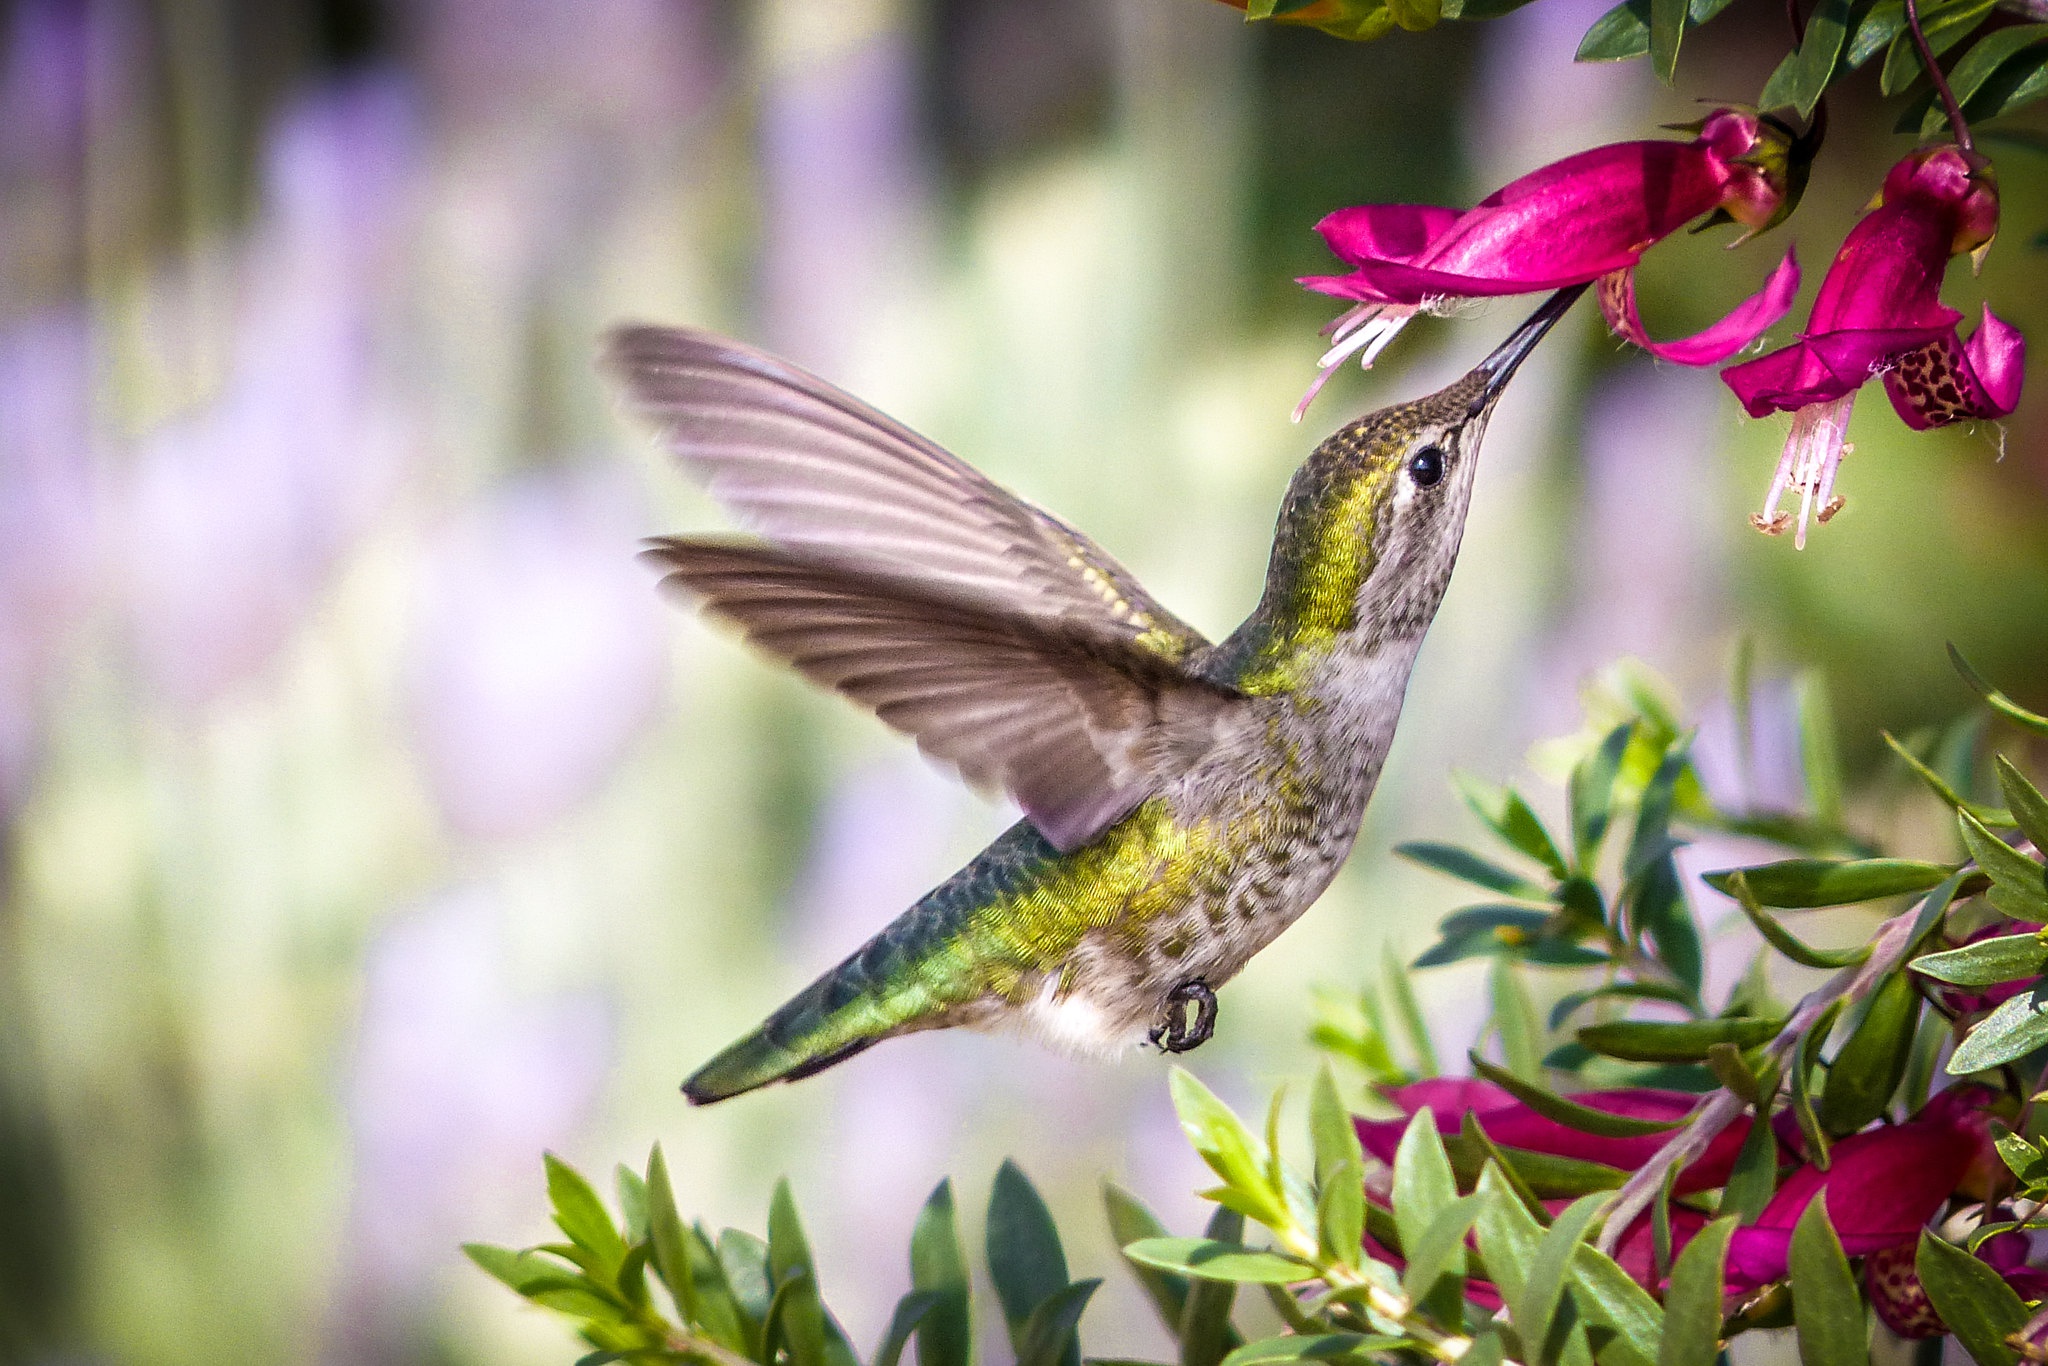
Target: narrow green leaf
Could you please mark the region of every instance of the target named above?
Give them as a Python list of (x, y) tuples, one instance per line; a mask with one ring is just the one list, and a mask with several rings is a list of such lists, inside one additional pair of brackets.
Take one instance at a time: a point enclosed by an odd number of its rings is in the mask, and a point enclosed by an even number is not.
[(2048, 1043), (2048, 985), (2041, 985), (2008, 999), (1975, 1025), (1949, 1059), (1945, 1070), (1958, 1076), (1995, 1067), (2019, 1058)]
[(1419, 1303), (1430, 1298), (1440, 1279), (1450, 1276), (1461, 1284), (1466, 1271), (1464, 1254), (1464, 1237), (1479, 1217), (1484, 1201), (1477, 1193), (1457, 1199), (1441, 1209), (1411, 1245), (1414, 1250), (1402, 1272), (1402, 1289), (1411, 1300)]
[(1910, 748), (1887, 731), (1879, 732), (1894, 753), (1902, 759), (1910, 770), (1942, 801), (1958, 812), (1969, 812), (1989, 825), (2011, 828), (2014, 823), (2009, 812), (1970, 801), (1961, 795), (1948, 780), (1919, 758)]
[(480, 1243), (464, 1243), (461, 1249), (477, 1266), (516, 1292), (525, 1295), (530, 1285), (564, 1276), (565, 1272), (561, 1265), (537, 1254)]
[(911, 1236), (910, 1253), (911, 1284), (916, 1292), (933, 1296), (931, 1307), (921, 1316), (916, 1329), (918, 1366), (971, 1366), (973, 1346), (968, 1269), (960, 1246), (950, 1180), (943, 1180), (936, 1186), (921, 1209)]
[(1514, 1148), (1503, 1148), (1482, 1139), (1484, 1134), (1472, 1127), (1445, 1140), (1446, 1150), (1461, 1186), (1475, 1179), (1487, 1160), (1497, 1160), (1532, 1200), (1573, 1199), (1594, 1191), (1619, 1189), (1626, 1181), (1627, 1173), (1605, 1164)]
[(1069, 1285), (1069, 1274), (1059, 1235), (1049, 1210), (1034, 1186), (1013, 1161), (1006, 1160), (995, 1174), (986, 1223), (986, 1259), (1015, 1351), (1024, 1352), (1026, 1327), (1034, 1311)]
[[(1597, 860), (1611, 822), (1616, 780), (1637, 726), (1632, 720), (1615, 728), (1572, 771), (1566, 784), (1576, 867), (1589, 871)], [(1644, 37), (1647, 51), (1647, 25)]]
[(1568, 993), (1554, 1004), (1549, 1016), (1549, 1025), (1552, 1030), (1560, 1029), (1570, 1016), (1585, 1005), (1602, 1000), (1656, 1000), (1691, 1008), (1693, 1002), (1685, 991), (1662, 982), (1616, 982), (1585, 990)]
[(1309, 1114), (1314, 1154), (1315, 1179), (1319, 1185), (1327, 1183), (1331, 1173), (1347, 1165), (1362, 1170), (1364, 1155), (1353, 1116), (1341, 1098), (1330, 1070), (1325, 1066), (1319, 1069), (1311, 1088)]
[(1903, 1077), (1920, 1011), (1921, 998), (1907, 973), (1894, 970), (1870, 994), (1864, 1015), (1834, 1059), (1820, 1103), (1819, 1118), (1832, 1134), (1853, 1134), (1884, 1112)]
[(787, 1180), (777, 1182), (771, 1200), (768, 1224), (768, 1270), (777, 1293), (768, 1317), (777, 1323), (795, 1366), (859, 1366), (856, 1357), (825, 1309), (812, 1258)]
[(1698, 1232), (1680, 1253), (1672, 1269), (1664, 1300), (1664, 1333), (1657, 1352), (1657, 1366), (1714, 1366), (1720, 1353), (1725, 1254), (1739, 1220), (1731, 1216), (1717, 1219)]
[(1562, 879), (1570, 873), (1566, 861), (1540, 819), (1524, 798), (1512, 789), (1497, 786), (1469, 774), (1459, 772), (1453, 774), (1453, 783), (1467, 807), (1505, 842), (1522, 854), (1541, 863), (1556, 877)]
[(1676, 742), (1663, 754), (1644, 789), (1638, 804), (1636, 818), (1624, 864), (1624, 879), (1632, 883), (1640, 881), (1653, 865), (1667, 858), (1676, 845), (1670, 835), (1669, 826), (1679, 784), (1690, 766), (1689, 744), (1691, 736), (1687, 736)]
[(1584, 62), (1629, 60), (1647, 54), (1649, 50), (1648, 0), (1625, 0), (1595, 21), (1583, 37), (1575, 53), (1575, 61)]
[(1409, 980), (1408, 972), (1390, 945), (1383, 946), (1383, 974), (1396, 1018), (1400, 1021), (1420, 1075), (1426, 1078), (1438, 1076), (1440, 1071), (1432, 1039)]
[(1403, 1247), (1414, 1247), (1438, 1215), (1458, 1198), (1457, 1184), (1435, 1124), (1433, 1112), (1426, 1107), (1417, 1111), (1410, 1121), (1396, 1149), (1392, 1179), (1393, 1208)]
[[(1120, 1250), (1144, 1239), (1168, 1237), (1168, 1232), (1148, 1207), (1134, 1195), (1111, 1182), (1104, 1181), (1104, 1199), (1112, 1235)], [(1191, 1284), (1188, 1278), (1135, 1261), (1126, 1254), (1124, 1259), (1151, 1301), (1169, 1333), (1178, 1336)]]
[(1629, 890), (1629, 918), (1653, 943), (1658, 957), (1696, 1000), (1704, 975), (1704, 956), (1696, 925), (1680, 884), (1675, 861), (1666, 854), (1641, 871)]
[[(1843, 779), (1832, 710), (1824, 678), (1818, 671), (1806, 671), (1796, 682), (1797, 724), (1802, 772), (1808, 804), (1818, 820), (1838, 828), (1843, 822)], [(1798, 54), (1805, 73), (1792, 104), (1807, 118), (1831, 76), (1843, 41), (1849, 8), (1848, 0), (1822, 0), (1808, 19), (1806, 35)]]
[(626, 1244), (598, 1196), (586, 1180), (570, 1166), (550, 1153), (544, 1156), (548, 1192), (554, 1212), (554, 1220), (571, 1241), (589, 1253), (608, 1269), (617, 1267), (626, 1254)]
[(1617, 1334), (1643, 1364), (1655, 1363), (1664, 1329), (1664, 1312), (1655, 1299), (1611, 1258), (1589, 1243), (1581, 1243), (1576, 1250), (1573, 1266), (1573, 1293), (1588, 1320)]
[(1394, 847), (1396, 854), (1457, 879), (1523, 900), (1544, 901), (1548, 899), (1548, 890), (1539, 884), (1459, 846), (1432, 842), (1409, 842)]
[(1989, 683), (1969, 663), (1954, 644), (1950, 643), (1947, 648), (1952, 664), (1970, 687), (1995, 711), (2024, 728), (2048, 737), (2048, 718), (2021, 706), (2007, 695)]
[(2038, 977), (2048, 970), (2048, 945), (2033, 932), (1985, 939), (1959, 948), (1915, 958), (1910, 965), (1914, 972), (1960, 986), (1985, 986)]
[(1826, 1171), (1830, 1165), (1830, 1146), (1827, 1133), (1820, 1120), (1812, 1098), (1812, 1077), (1819, 1053), (1840, 1010), (1839, 1001), (1829, 1007), (1792, 1052), (1789, 1087), (1793, 1112), (1812, 1162), (1819, 1170)]
[(1284, 1192), (1273, 1188), (1266, 1178), (1263, 1147), (1230, 1108), (1184, 1068), (1176, 1067), (1169, 1072), (1169, 1089), (1180, 1122), (1192, 1145), (1236, 1197), (1236, 1205), (1257, 1221), (1271, 1226), (1288, 1218)]
[(938, 1307), (943, 1297), (936, 1292), (914, 1290), (899, 1299), (888, 1330), (874, 1357), (872, 1366), (897, 1366), (912, 1336)]
[(2048, 922), (2048, 870), (1995, 835), (1976, 817), (1967, 811), (1958, 812), (1958, 820), (1965, 843), (1977, 864), (1991, 879), (1993, 886), (1988, 898), (1992, 904), (2012, 918)]
[(1765, 911), (1749, 887), (1746, 870), (1735, 870), (1727, 876), (1727, 891), (1737, 900), (1739, 907), (1765, 940), (1782, 955), (1803, 966), (1822, 969), (1834, 969), (1865, 961), (1871, 952), (1869, 944), (1839, 950), (1821, 950), (1810, 947), (1789, 932)]
[(1488, 1163), (1494, 1168), (1497, 1182), (1505, 1185), (1522, 1203), (1525, 1211), (1539, 1227), (1547, 1227), (1551, 1219), (1541, 1197), (1520, 1175), (1515, 1166), (1485, 1132), (1477, 1116), (1469, 1109), (1462, 1118), (1459, 1138), (1465, 1146), (1476, 1149), (1483, 1155), (1478, 1179), (1485, 1176)]
[(1320, 1333), (1312, 1335), (1290, 1334), (1249, 1343), (1224, 1358), (1223, 1366), (1272, 1366), (1276, 1363), (1303, 1362), (1365, 1363), (1374, 1359), (1374, 1354), (1393, 1351), (1407, 1345), (1406, 1339), (1385, 1336), (1350, 1333)]
[(1201, 1280), (1282, 1284), (1292, 1284), (1315, 1277), (1314, 1268), (1296, 1258), (1204, 1238), (1166, 1237), (1140, 1240), (1124, 1248), (1124, 1254), (1135, 1262)]
[(1826, 1189), (1815, 1194), (1798, 1221), (1791, 1239), (1789, 1262), (1799, 1354), (1803, 1366), (1868, 1366), (1868, 1328), (1861, 1291), (1826, 1211)]
[[(1993, 8), (1994, 0), (1961, 0), (1924, 13), (1922, 28), (1930, 49), (1938, 57), (1976, 28)], [(1880, 91), (1888, 97), (1905, 89), (1923, 73), (1921, 60), (1909, 34), (1902, 32), (1891, 44), (1880, 77)]]
[(1489, 1165), (1481, 1174), (1474, 1194), (1483, 1202), (1476, 1222), (1478, 1247), (1491, 1277), (1509, 1305), (1519, 1304), (1527, 1285), (1527, 1273), (1543, 1232), (1499, 1168)]
[(1578, 1103), (1538, 1085), (1528, 1082), (1472, 1053), (1469, 1058), (1477, 1075), (1502, 1087), (1538, 1114), (1575, 1130), (1604, 1137), (1636, 1137), (1672, 1131), (1683, 1127), (1685, 1121), (1656, 1121), (1615, 1114)]
[(649, 1155), (645, 1186), (649, 1234), (656, 1272), (671, 1294), (680, 1317), (686, 1324), (698, 1321), (699, 1312), (696, 1279), (693, 1273), (686, 1233), (677, 1210), (669, 1175), (660, 1145), (656, 1142)]
[(1469, 1349), (1460, 1360), (1460, 1366), (1502, 1366), (1506, 1353), (1506, 1346), (1498, 1329), (1490, 1329), (1475, 1336)]
[[(1231, 1314), (1237, 1291), (1236, 1283), (1206, 1278), (1193, 1282), (1177, 1334), (1180, 1344), (1180, 1366), (1216, 1366), (1241, 1340), (1231, 1326)], [(1220, 1207), (1213, 1214), (1204, 1235), (1212, 1241), (1227, 1244), (1242, 1243), (1244, 1229), (1243, 1215)], [(1362, 1168), (1353, 1182), (1362, 1205)]]
[(716, 1246), (716, 1256), (722, 1279), (744, 1324), (749, 1327), (749, 1337), (756, 1336), (769, 1311), (774, 1292), (769, 1266), (768, 1246), (765, 1242), (740, 1230), (726, 1229), (719, 1236)]
[(1852, 68), (1860, 68), (1890, 45), (1906, 28), (1903, 0), (1879, 0), (1865, 14), (1854, 30), (1844, 56), (1845, 63)]
[(1628, 1061), (1704, 1061), (1715, 1043), (1730, 1043), (1739, 1048), (1748, 1048), (1772, 1040), (1783, 1026), (1783, 1020), (1740, 1018), (1676, 1022), (1616, 1021), (1583, 1027), (1577, 1031), (1577, 1039), (1595, 1052)]
[(1532, 1082), (1540, 1082), (1543, 1073), (1542, 1058), (1545, 1051), (1543, 1027), (1519, 973), (1511, 959), (1496, 959), (1490, 970), (1493, 1019), (1508, 1070)]
[(1650, 49), (1653, 69), (1659, 79), (1668, 85), (1673, 83), (1677, 58), (1687, 16), (1687, 0), (1650, 0)]
[(2007, 1344), (2008, 1337), (2021, 1331), (2031, 1316), (2025, 1304), (1994, 1268), (1929, 1232), (1922, 1231), (1915, 1264), (1928, 1297), (1950, 1331), (1979, 1366), (2014, 1366), (2020, 1355)]
[(1795, 859), (1738, 869), (1724, 870), (1706, 874), (1703, 880), (1716, 889), (1732, 895), (1730, 881), (1734, 873), (1741, 871), (1754, 898), (1763, 906), (1787, 909), (1803, 909), (1852, 904), (1929, 890), (1955, 871), (1954, 866), (1903, 859), (1831, 860)]
[(1776, 1184), (1778, 1150), (1767, 1104), (1754, 1110), (1751, 1124), (1725, 1187), (1719, 1209), (1722, 1214), (1737, 1216), (1743, 1224), (1753, 1223), (1770, 1201)]
[(1541, 1236), (1528, 1267), (1521, 1296), (1509, 1301), (1526, 1344), (1548, 1343), (1552, 1336), (1553, 1321), (1571, 1274), (1578, 1246), (1583, 1242), (1601, 1211), (1613, 1198), (1606, 1193), (1585, 1195), (1556, 1216), (1550, 1228)]
[(1080, 1355), (1076, 1328), (1089, 1301), (1102, 1282), (1098, 1279), (1086, 1279), (1055, 1290), (1031, 1310), (1022, 1326), (1015, 1366), (1080, 1366)]
[[(2048, 850), (2048, 799), (2002, 754), (1994, 757), (1994, 765), (2007, 805), (2021, 833), (2039, 849)], [(2035, 26), (2044, 30), (2044, 40), (2048, 40), (2048, 24)]]
[(628, 1241), (643, 1241), (649, 1237), (647, 1194), (645, 1183), (641, 1176), (619, 1163), (615, 1168), (614, 1176), (622, 1222), (629, 1236)]

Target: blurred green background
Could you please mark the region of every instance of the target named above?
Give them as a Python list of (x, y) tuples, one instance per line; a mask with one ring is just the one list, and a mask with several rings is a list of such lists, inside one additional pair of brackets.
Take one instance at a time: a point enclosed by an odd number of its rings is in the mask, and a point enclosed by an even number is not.
[[(1548, 159), (1754, 95), (1784, 48), (1779, 8), (1748, 0), (1689, 42), (1675, 91), (1642, 65), (1570, 65), (1599, 0), (1542, 0), (1505, 19), (1351, 46), (1191, 0), (12, 0), (0, 9), (0, 1360), (101, 1362), (548, 1362), (572, 1357), (564, 1332), (461, 1263), (458, 1241), (542, 1238), (541, 1148), (600, 1172), (664, 1142), (684, 1210), (758, 1229), (774, 1176), (792, 1172), (833, 1301), (859, 1344), (879, 1337), (919, 1199), (950, 1173), (970, 1225), (999, 1158), (1013, 1153), (1052, 1198), (1080, 1275), (1113, 1268), (1093, 1188), (1108, 1173), (1189, 1227), (1200, 1177), (1168, 1110), (1159, 1057), (1075, 1064), (1013, 1040), (948, 1034), (897, 1041), (813, 1081), (691, 1113), (675, 1089), (685, 1072), (871, 933), (1010, 819), (920, 762), (909, 744), (660, 603), (632, 552), (641, 535), (718, 525), (717, 515), (618, 414), (590, 364), (601, 329), (625, 318), (710, 325), (771, 347), (849, 387), (1095, 535), (1189, 620), (1219, 635), (1251, 607), (1290, 469), (1348, 414), (1432, 388), (1480, 357), (1525, 309), (1516, 301), (1411, 328), (1371, 375), (1342, 375), (1298, 428), (1287, 423), (1334, 308), (1290, 283), (1328, 264), (1309, 225), (1330, 208), (1374, 199), (1465, 203)], [(1648, 660), (1713, 724), (1734, 639), (1754, 636), (1767, 677), (1823, 666), (1853, 769), (1878, 771), (1877, 726), (1908, 730), (1965, 704), (1940, 648), (1950, 638), (2023, 701), (2048, 699), (2048, 398), (2039, 382), (2006, 428), (1910, 435), (1873, 394), (1858, 409), (1843, 514), (1799, 552), (1750, 530), (1784, 427), (1744, 421), (1718, 381), (1623, 351), (1585, 310), (1527, 367), (1496, 418), (1463, 555), (1356, 856), (1325, 901), (1223, 993), (1221, 1034), (1188, 1062), (1240, 1106), (1308, 1066), (1309, 988), (1362, 981), (1389, 945), (1411, 954), (1458, 893), (1386, 854), (1399, 838), (1470, 835), (1444, 779), (1453, 767), (1518, 778), (1531, 742), (1575, 727), (1583, 683), (1619, 655)], [(1844, 88), (1807, 203), (1787, 229), (1731, 256), (1719, 235), (1660, 246), (1642, 269), (1644, 314), (1663, 336), (1700, 326), (1754, 288), (1792, 234), (1812, 286), (1904, 141), (1866, 74)], [(2048, 161), (2001, 143), (2006, 230), (1979, 279), (1954, 270), (1948, 296), (2048, 337)], [(1091, 1351), (1124, 1356), (1158, 1345), (1132, 1288), (1115, 1277), (1086, 1325)], [(1479, 1027), (1477, 976), (1454, 968), (1415, 981), (1452, 1058)]]

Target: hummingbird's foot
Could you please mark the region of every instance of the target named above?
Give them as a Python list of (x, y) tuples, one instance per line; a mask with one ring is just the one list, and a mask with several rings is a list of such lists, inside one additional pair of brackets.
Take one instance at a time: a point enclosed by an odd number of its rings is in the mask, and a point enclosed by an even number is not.
[(1166, 997), (1165, 1023), (1152, 1031), (1149, 1037), (1163, 1052), (1177, 1054), (1192, 1050), (1212, 1038), (1218, 1011), (1217, 999), (1212, 989), (1198, 978), (1177, 985)]

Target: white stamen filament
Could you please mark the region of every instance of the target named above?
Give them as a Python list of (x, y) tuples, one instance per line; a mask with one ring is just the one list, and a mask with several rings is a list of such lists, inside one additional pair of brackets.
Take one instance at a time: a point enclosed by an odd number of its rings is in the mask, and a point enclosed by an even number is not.
[(1779, 511), (1779, 501), (1789, 487), (1797, 487), (1800, 495), (1794, 546), (1803, 550), (1809, 521), (1827, 522), (1842, 505), (1832, 492), (1841, 458), (1852, 449), (1844, 441), (1855, 396), (1854, 391), (1835, 400), (1798, 409), (1761, 512), (1752, 517), (1752, 523), (1767, 534), (1780, 534), (1792, 520), (1790, 513)]
[(1370, 369), (1375, 359), (1415, 315), (1412, 308), (1366, 305), (1343, 314), (1331, 331), (1335, 342), (1318, 361), (1319, 373), (1293, 411), (1292, 421), (1299, 422), (1310, 404), (1335, 371), (1353, 354), (1360, 354), (1360, 369)]

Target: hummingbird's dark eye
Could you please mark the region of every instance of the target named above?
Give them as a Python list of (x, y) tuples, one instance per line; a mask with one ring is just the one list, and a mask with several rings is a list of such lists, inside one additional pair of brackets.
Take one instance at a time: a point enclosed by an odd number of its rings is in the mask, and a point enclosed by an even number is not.
[(1439, 483), (1444, 474), (1444, 453), (1440, 447), (1433, 445), (1422, 448), (1412, 456), (1407, 465), (1407, 472), (1418, 487), (1427, 488)]

